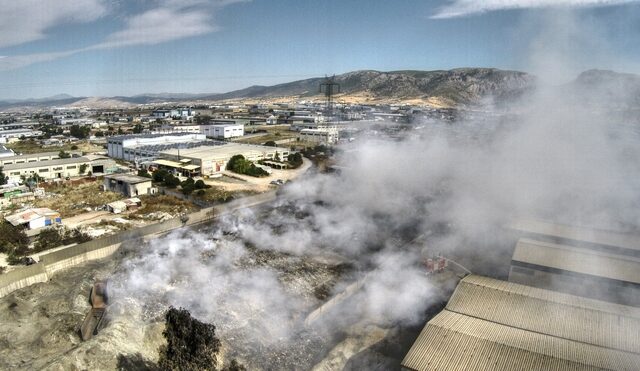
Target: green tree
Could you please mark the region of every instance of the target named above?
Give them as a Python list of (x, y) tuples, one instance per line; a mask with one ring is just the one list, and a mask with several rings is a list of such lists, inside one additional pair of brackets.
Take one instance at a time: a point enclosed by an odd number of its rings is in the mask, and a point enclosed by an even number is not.
[(82, 175), (86, 172), (88, 165), (86, 164), (81, 164), (79, 167), (79, 174)]
[(75, 145), (72, 145), (70, 149), (73, 150), (78, 150), (78, 146), (74, 144)]
[(140, 124), (136, 124), (133, 128), (133, 133), (138, 134), (142, 133), (144, 129), (144, 127)]
[(10, 255), (24, 255), (28, 251), (29, 239), (22, 228), (15, 227), (7, 222), (0, 222), (0, 252)]
[(277, 151), (275, 152), (274, 161), (280, 162), (281, 160), (279, 153)]
[(303, 161), (302, 155), (298, 152), (294, 153), (292, 153), (287, 156), (287, 160), (289, 163), (293, 168), (297, 168), (302, 165)]
[(266, 142), (265, 141), (264, 146), (276, 147), (277, 145), (275, 141), (271, 140)]
[(195, 189), (201, 190), (203, 189), (210, 188), (210, 186), (205, 183), (202, 179), (200, 179), (196, 181), (194, 185), (195, 185)]
[(70, 158), (71, 156), (71, 155), (63, 150), (61, 150), (58, 155), (60, 159)]
[(154, 170), (152, 178), (153, 182), (160, 183), (164, 182), (167, 175), (169, 175), (169, 172), (165, 169), (159, 169), (155, 171)]
[(72, 125), (69, 130), (70, 130), (70, 135), (74, 137), (79, 139), (83, 139), (88, 137), (90, 132), (90, 128), (87, 126)]
[(172, 174), (169, 174), (165, 177), (164, 182), (165, 186), (166, 186), (169, 188), (175, 188), (179, 185), (181, 184), (180, 180)]
[(137, 175), (143, 177), (150, 178), (153, 176), (145, 169), (139, 169), (137, 173)]
[(217, 364), (217, 355), (220, 349), (220, 340), (216, 337), (214, 325), (202, 322), (192, 317), (188, 310), (170, 307), (165, 314), (165, 328), (163, 335), (167, 344), (160, 347), (158, 365), (164, 370), (194, 371), (199, 370), (216, 370)]

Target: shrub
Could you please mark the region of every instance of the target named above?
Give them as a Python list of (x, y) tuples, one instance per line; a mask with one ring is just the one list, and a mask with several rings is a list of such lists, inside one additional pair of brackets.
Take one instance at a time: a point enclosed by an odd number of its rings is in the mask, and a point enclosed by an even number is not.
[(187, 309), (170, 308), (165, 315), (165, 329), (162, 334), (168, 343), (160, 347), (158, 364), (162, 370), (216, 370), (217, 362), (217, 355), (220, 349), (220, 341), (215, 334), (215, 325), (204, 323), (192, 317)]

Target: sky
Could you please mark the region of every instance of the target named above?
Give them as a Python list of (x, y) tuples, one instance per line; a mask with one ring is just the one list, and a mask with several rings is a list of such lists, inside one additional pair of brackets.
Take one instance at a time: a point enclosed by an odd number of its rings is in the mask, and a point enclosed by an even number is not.
[(531, 48), (545, 48), (535, 43), (549, 26), (548, 19), (557, 12), (572, 12), (579, 25), (565, 42), (575, 57), (571, 75), (593, 67), (640, 74), (640, 33), (640, 0), (406, 0), (384, 1), (362, 0), (136, 0), (0, 0), (0, 95), (0, 99), (40, 98), (64, 93), (76, 96), (112, 96), (151, 93), (219, 93), (256, 85), (265, 85), (365, 69), (386, 71), (409, 69), (429, 70), (462, 67), (492, 67), (536, 72), (541, 68), (528, 58)]

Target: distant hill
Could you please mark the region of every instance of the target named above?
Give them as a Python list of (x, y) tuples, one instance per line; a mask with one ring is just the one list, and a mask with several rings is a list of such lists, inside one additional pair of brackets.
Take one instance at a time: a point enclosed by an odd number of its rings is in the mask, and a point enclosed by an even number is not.
[[(383, 72), (370, 70), (356, 71), (334, 76), (334, 81), (340, 84), (341, 90), (337, 97), (337, 101), (367, 103), (392, 103), (427, 104), (435, 106), (450, 107), (488, 103), (508, 103), (534, 88), (537, 82), (536, 77), (524, 72), (485, 68), (461, 68), (450, 70), (422, 71), (412, 70)], [(227, 100), (267, 100), (304, 98), (323, 99), (318, 87), (326, 77), (318, 77), (270, 86), (256, 86), (221, 94), (193, 94), (175, 93), (143, 94), (134, 96), (98, 97), (76, 97), (61, 95), (40, 99), (0, 101), (0, 109), (20, 107), (72, 106), (86, 106), (99, 108), (118, 107), (127, 107), (146, 104), (213, 102)], [(640, 76), (601, 70), (590, 70), (582, 73), (571, 83), (559, 87), (563, 93), (582, 103), (615, 107), (640, 107)]]
[[(445, 71), (416, 71), (412, 70), (384, 72), (369, 70), (351, 72), (335, 76), (334, 81), (340, 84), (342, 97), (362, 97), (372, 101), (383, 100), (437, 100), (449, 105), (481, 103), (486, 98), (505, 99), (512, 98), (533, 87), (536, 78), (524, 72), (510, 71), (488, 68), (462, 68)], [(216, 100), (256, 98), (290, 97), (308, 97), (319, 96), (319, 85), (325, 78), (313, 78), (270, 86), (255, 86), (223, 94), (213, 95), (201, 98)]]
[(624, 73), (620, 73), (608, 70), (600, 70), (594, 69), (583, 72), (572, 82), (566, 86), (567, 91), (574, 97), (574, 99), (587, 106), (606, 106), (620, 109), (640, 107), (640, 76), (634, 74)]

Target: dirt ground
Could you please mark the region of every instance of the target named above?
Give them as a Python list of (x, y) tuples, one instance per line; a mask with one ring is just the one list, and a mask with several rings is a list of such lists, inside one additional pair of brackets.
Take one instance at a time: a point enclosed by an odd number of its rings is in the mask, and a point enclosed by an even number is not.
[(96, 180), (83, 183), (58, 185), (49, 187), (46, 187), (46, 196), (43, 198), (38, 198), (32, 203), (36, 207), (46, 207), (59, 212), (63, 219), (76, 216), (85, 213), (87, 208), (93, 209), (102, 205), (125, 198), (119, 193), (102, 190), (102, 181), (97, 179)]

